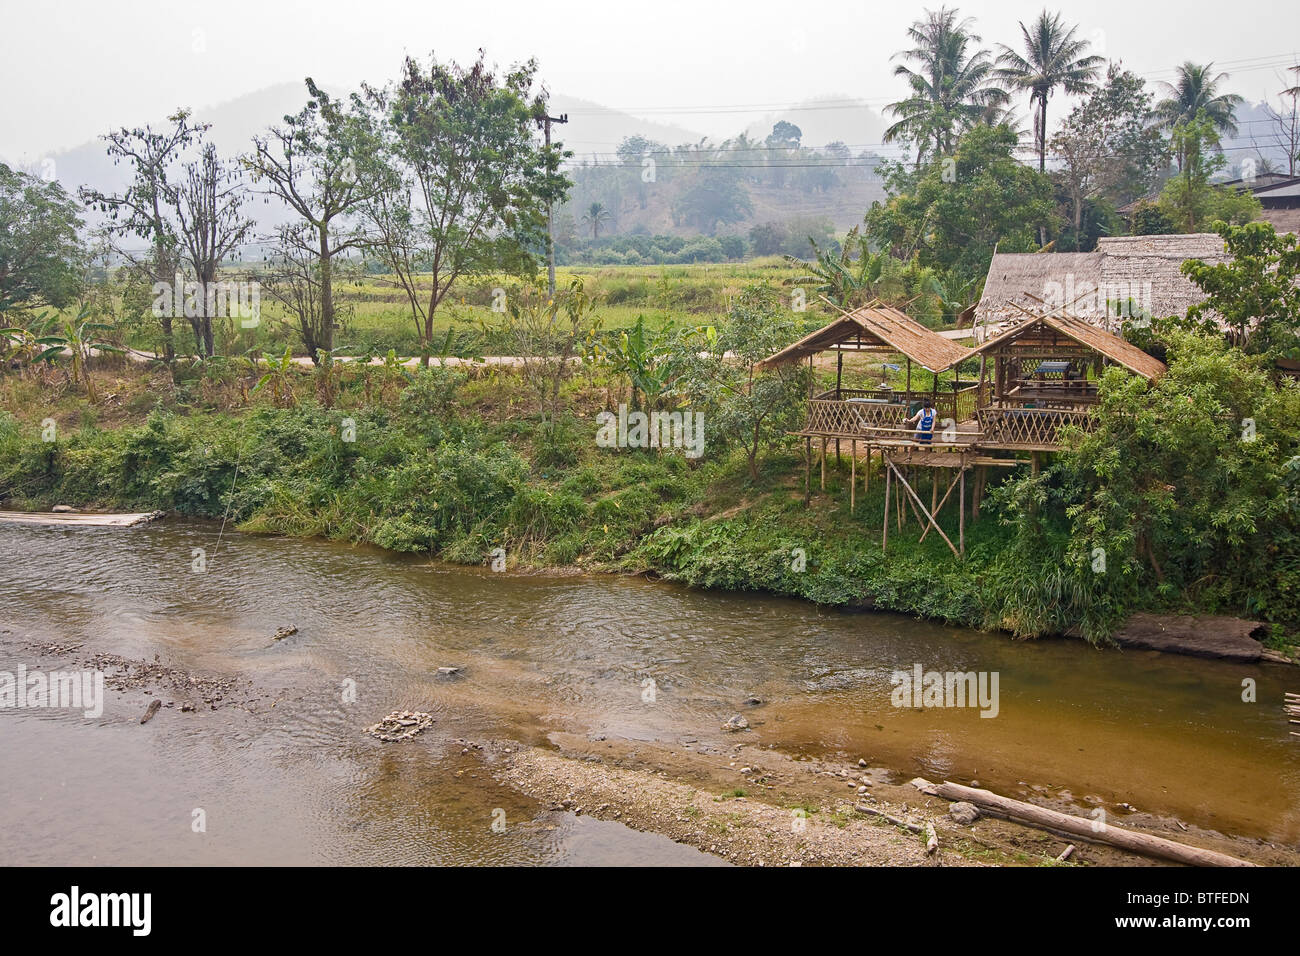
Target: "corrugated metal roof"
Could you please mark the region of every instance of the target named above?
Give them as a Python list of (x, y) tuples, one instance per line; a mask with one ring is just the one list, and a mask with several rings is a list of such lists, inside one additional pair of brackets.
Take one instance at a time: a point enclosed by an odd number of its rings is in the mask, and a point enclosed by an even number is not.
[(947, 339), (890, 306), (862, 307), (845, 315), (776, 353), (761, 363), (765, 368), (781, 365), (851, 342), (861, 342), (857, 350), (897, 352), (934, 373), (955, 365), (972, 354), (970, 350)]

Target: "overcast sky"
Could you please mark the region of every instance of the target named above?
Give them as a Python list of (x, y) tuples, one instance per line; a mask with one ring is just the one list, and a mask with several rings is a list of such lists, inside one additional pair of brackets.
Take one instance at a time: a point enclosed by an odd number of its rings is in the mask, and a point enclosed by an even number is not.
[[(157, 120), (178, 105), (205, 108), (267, 86), (310, 76), (335, 87), (392, 78), (405, 54), (469, 61), (480, 46), (500, 64), (536, 56), (549, 89), (723, 138), (774, 108), (818, 97), (860, 97), (879, 107), (903, 94), (889, 58), (905, 44), (904, 31), (925, 5), (916, 3), (810, 3), (608, 0), (599, 3), (417, 0), (340, 0), (172, 3), (157, 0), (59, 0), (28, 4), (4, 0), (4, 29), (0, 33), (0, 157), (25, 163), (82, 143), (112, 127)], [(1240, 5), (1192, 0), (1177, 3), (1142, 0), (1068, 0), (1052, 4), (1103, 54), (1152, 79), (1166, 78), (1181, 60), (1214, 61), (1231, 74), (1230, 87), (1253, 101), (1275, 94), (1280, 62), (1299, 62), (1300, 2), (1272, 0)], [(1017, 40), (1017, 21), (1033, 18), (1042, 4), (1022, 2), (960, 3), (988, 44)]]

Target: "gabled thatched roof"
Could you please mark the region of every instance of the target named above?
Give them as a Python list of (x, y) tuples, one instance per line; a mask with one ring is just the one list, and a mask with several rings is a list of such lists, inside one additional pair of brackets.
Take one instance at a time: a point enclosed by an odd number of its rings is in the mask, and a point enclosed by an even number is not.
[(1191, 258), (1213, 263), (1228, 261), (1222, 237), (1211, 233), (1101, 238), (1093, 253), (995, 253), (976, 314), (976, 323), (994, 323), (1023, 318), (1022, 308), (1034, 312), (1064, 307), (1067, 315), (1104, 328), (1119, 328), (1118, 314), (1131, 302), (1134, 309), (1158, 318), (1185, 314), (1188, 307), (1205, 299), (1199, 289), (1179, 271), (1183, 262)]
[(1090, 282), (1095, 289), (1101, 278), (1101, 255), (1094, 253), (995, 253), (991, 262), (982, 296), (976, 308), (975, 325), (1014, 321), (1026, 317), (1023, 308), (1035, 313), (1043, 309), (1049, 289), (1054, 282), (1064, 287), (1069, 276), (1076, 287)]
[(970, 351), (911, 319), (899, 310), (885, 306), (863, 307), (845, 315), (767, 358), (761, 365), (768, 368), (786, 364), (826, 350), (897, 353), (905, 356), (930, 371), (936, 372), (955, 365), (970, 355)]
[(1019, 341), (1029, 344), (1026, 339), (1040, 344), (1045, 335), (1059, 334), (1149, 380), (1158, 379), (1166, 370), (1165, 364), (1119, 336), (1082, 320), (1059, 315), (1048, 314), (1026, 318), (971, 351), (970, 356), (996, 352)]

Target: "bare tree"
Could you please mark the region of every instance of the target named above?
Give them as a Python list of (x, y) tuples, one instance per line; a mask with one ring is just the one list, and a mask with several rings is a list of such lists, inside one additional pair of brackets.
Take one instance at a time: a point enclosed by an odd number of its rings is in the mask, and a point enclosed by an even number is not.
[[(1278, 147), (1286, 154), (1288, 175), (1295, 176), (1297, 165), (1300, 161), (1300, 85), (1283, 90), (1279, 95), (1280, 108), (1275, 108), (1270, 104), (1265, 104), (1265, 111), (1270, 122), (1269, 139), (1265, 145)], [(1300, 66), (1291, 68), (1300, 74)], [(1259, 144), (1255, 142), (1256, 149), (1259, 150)]]
[[(338, 224), (364, 204), (375, 187), (366, 159), (376, 154), (365, 146), (366, 125), (358, 97), (353, 98), (353, 109), (347, 110), (309, 79), (305, 79), (310, 98), (303, 110), (254, 140), (254, 152), (244, 160), (255, 182), (265, 182), (267, 194), (278, 197), (299, 216), (310, 235), (310, 247), (316, 260), (317, 308), (308, 327), (299, 327), (311, 337), (303, 340), (314, 362), (318, 360), (317, 350), (332, 351), (336, 316), (333, 285), (335, 257), (362, 244), (363, 239), (356, 231), (344, 235)], [(305, 230), (292, 231), (294, 254), (304, 251)]]
[(210, 357), (216, 352), (212, 319), (223, 312), (225, 298), (218, 289), (220, 264), (247, 239), (254, 226), (254, 221), (242, 212), (248, 194), (240, 166), (220, 160), (213, 144), (205, 144), (198, 159), (186, 165), (185, 180), (174, 189), (174, 196), (182, 260), (189, 264), (197, 281), (196, 308), (186, 310), (186, 317), (193, 329), (201, 354)]
[[(121, 128), (102, 137), (107, 143), (107, 153), (116, 163), (127, 162), (134, 167), (134, 179), (124, 193), (107, 193), (83, 187), (79, 192), (80, 200), (110, 217), (105, 230), (113, 241), (114, 252), (138, 271), (158, 283), (172, 283), (179, 265), (178, 234), (168, 206), (173, 192), (168, 173), (187, 147), (207, 130), (207, 125), (191, 123), (189, 110), (180, 109), (168, 119), (170, 129), (155, 131), (149, 126), (133, 129)], [(172, 315), (167, 311), (159, 316), (164, 342), (165, 359), (170, 365), (175, 356)], [(149, 242), (148, 254), (141, 256), (120, 241), (130, 235)]]

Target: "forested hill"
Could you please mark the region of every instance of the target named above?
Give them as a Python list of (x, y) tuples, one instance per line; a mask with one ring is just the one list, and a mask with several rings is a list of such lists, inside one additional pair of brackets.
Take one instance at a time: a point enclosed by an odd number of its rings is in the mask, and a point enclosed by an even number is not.
[(762, 140), (743, 134), (718, 144), (708, 140), (672, 147), (641, 136), (626, 137), (612, 156), (574, 156), (567, 171), (574, 184), (567, 203), (557, 210), (555, 229), (559, 249), (575, 254), (590, 253), (617, 236), (742, 237), (754, 254), (807, 253), (809, 234), (821, 240), (860, 222), (865, 210), (885, 193), (877, 171), (881, 157), (837, 142), (819, 149), (802, 147), (800, 128), (782, 120)]

